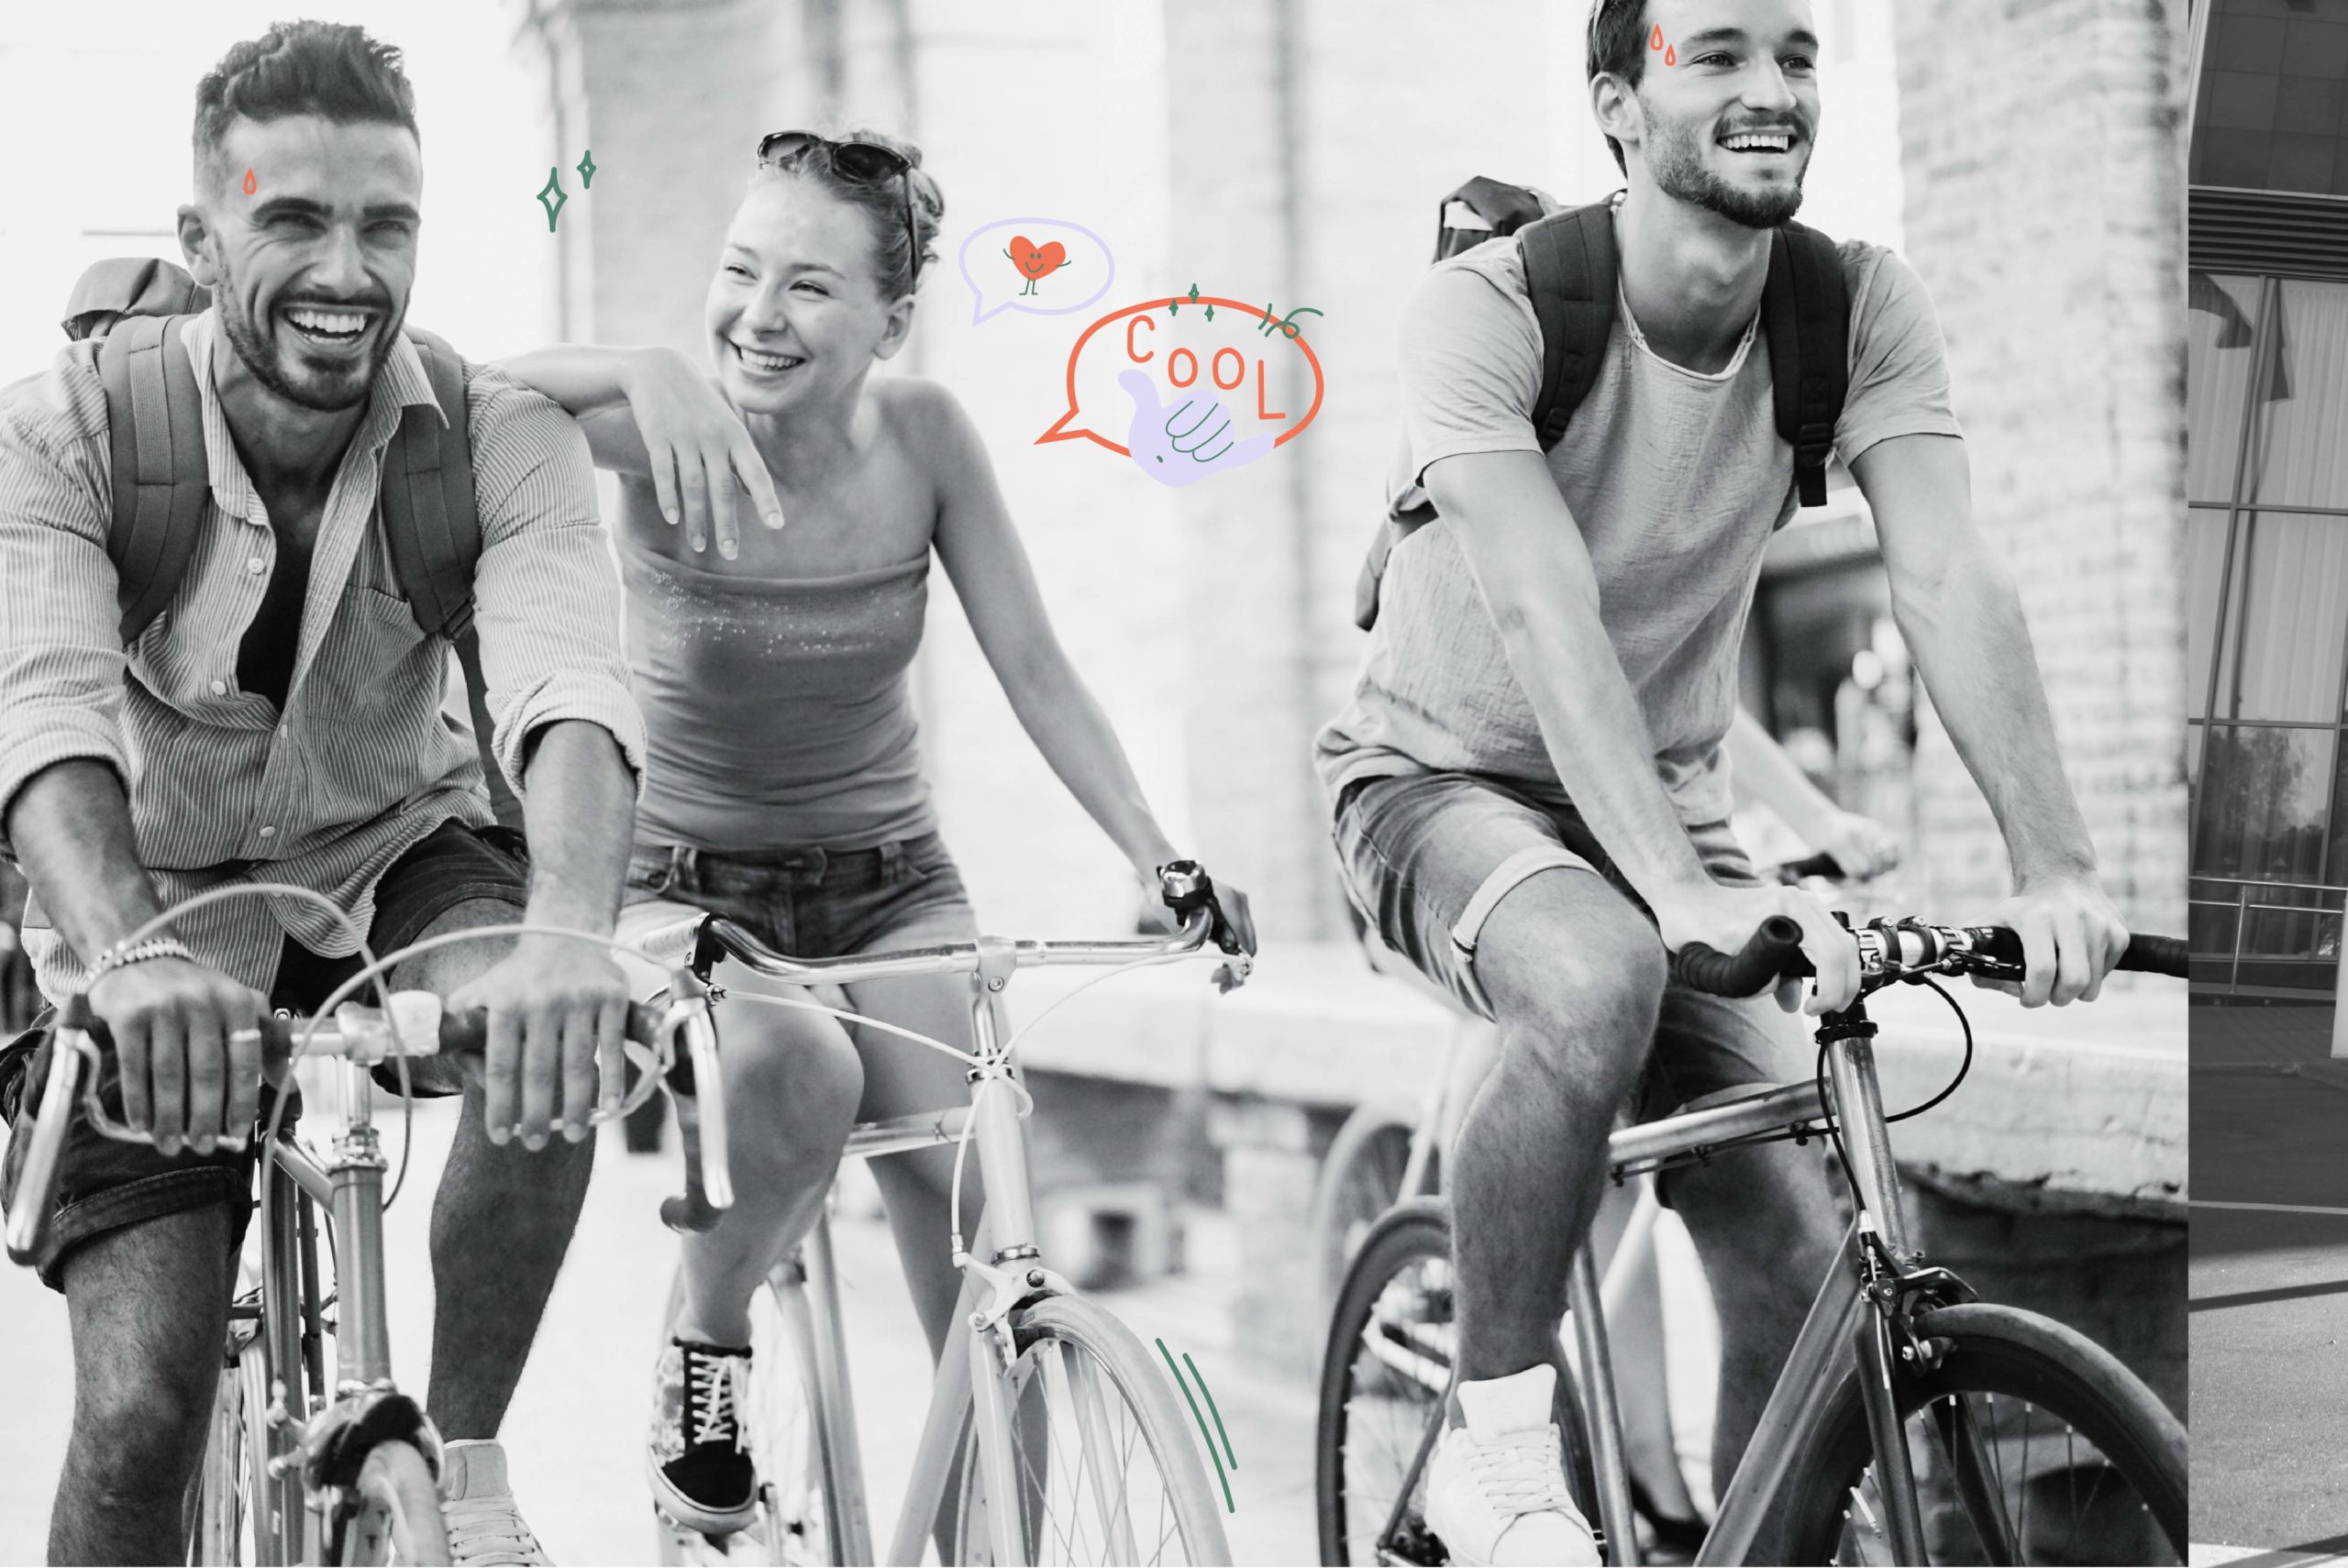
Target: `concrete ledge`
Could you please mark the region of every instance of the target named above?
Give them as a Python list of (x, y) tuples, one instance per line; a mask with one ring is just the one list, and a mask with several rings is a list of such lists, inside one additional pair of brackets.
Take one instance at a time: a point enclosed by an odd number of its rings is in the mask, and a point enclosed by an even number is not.
[[(2006, 1192), (2002, 1208), (2184, 1219), (2187, 1192), (2187, 1001), (2182, 987), (2114, 993), (2091, 1005), (2027, 1010), (2001, 993), (1959, 986), (1952, 990), (1972, 1021), (1977, 1056), (1966, 1084), (1944, 1104), (1898, 1129), (1899, 1155), (1946, 1187)], [(1374, 974), (1350, 944), (1290, 944), (1268, 947), (1247, 986), (1226, 997), (1214, 992), (1204, 962), (1139, 971), (1102, 983), (1058, 1006), (1022, 1044), (1023, 1059), (1038, 1069), (1339, 1110), (1369, 1099), (1414, 1099), (1456, 1020), (1417, 988)], [(1887, 1105), (1896, 1111), (1936, 1094), (1960, 1064), (1963, 1040), (1955, 1014), (1919, 987), (1896, 987), (1870, 1002)], [(1023, 974), (1007, 993), (1019, 1029), (1095, 972), (1042, 970)]]

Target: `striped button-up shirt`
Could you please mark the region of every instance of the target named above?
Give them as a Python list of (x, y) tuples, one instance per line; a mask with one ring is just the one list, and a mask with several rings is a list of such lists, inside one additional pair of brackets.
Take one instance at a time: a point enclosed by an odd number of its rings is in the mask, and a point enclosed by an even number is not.
[[(316, 534), (285, 710), (237, 684), (240, 639), (261, 604), (278, 551), (265, 506), (238, 457), (211, 376), (218, 319), (208, 312), (183, 328), (200, 392), (211, 494), (199, 543), (177, 595), (127, 651), (118, 634), (117, 576), (105, 550), (113, 491), (107, 409), (92, 341), (65, 348), (46, 372), (0, 389), (0, 835), (8, 804), (31, 776), (69, 758), (101, 759), (126, 779), (141, 860), (166, 905), (226, 881), (282, 881), (325, 894), (366, 931), (382, 872), (444, 821), (492, 822), (471, 730), (443, 706), (450, 661), (446, 639), (424, 635), (402, 595), (377, 516), (381, 455), (409, 404), (437, 408), (420, 359), (403, 337), (377, 376), (367, 412), (341, 461)], [(641, 778), (644, 732), (626, 684), (617, 577), (597, 519), (587, 444), (559, 407), (491, 367), (466, 365), (467, 405), (482, 541), (473, 598), (499, 764), (518, 792), (526, 737), (547, 723), (579, 718), (609, 730)], [(353, 936), (306, 900), (253, 897), (213, 903), (174, 922), (199, 959), (266, 993), (287, 933), (321, 955), (354, 952)], [(44, 992), (59, 998), (84, 978), (84, 962), (50, 929), (33, 900), (24, 935)]]

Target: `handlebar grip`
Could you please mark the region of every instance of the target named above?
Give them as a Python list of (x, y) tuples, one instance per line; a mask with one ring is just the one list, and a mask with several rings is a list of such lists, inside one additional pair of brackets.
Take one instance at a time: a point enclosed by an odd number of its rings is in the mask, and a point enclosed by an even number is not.
[(1723, 955), (1701, 943), (1689, 943), (1673, 955), (1673, 972), (1680, 983), (1699, 991), (1723, 997), (1739, 998), (1758, 995), (1782, 978), (1811, 975), (1812, 968), (1800, 951), (1801, 927), (1789, 916), (1775, 915), (1763, 922), (1735, 955)]
[[(2127, 947), (2114, 967), (2119, 970), (2161, 974), (2179, 977), (2187, 977), (2187, 942), (2183, 938), (2132, 933)], [(2021, 936), (2006, 926), (1971, 927), (1977, 952), (1999, 963), (2019, 969), (2026, 963)]]
[(2161, 974), (2179, 977), (2187, 977), (2187, 941), (2183, 938), (2136, 933), (2132, 935), (2128, 946), (2116, 966), (2118, 969)]

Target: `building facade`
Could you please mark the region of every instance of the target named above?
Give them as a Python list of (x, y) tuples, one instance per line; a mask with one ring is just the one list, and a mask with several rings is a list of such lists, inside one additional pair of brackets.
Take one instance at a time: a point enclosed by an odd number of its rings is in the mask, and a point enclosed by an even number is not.
[(2343, 896), (2348, 889), (2348, 462), (2339, 436), (2348, 399), (2348, 5), (2339, 0), (2217, 0), (2197, 30), (2196, 94), (2191, 139), (2188, 418), (2188, 769), (2192, 783), (2190, 867), (2197, 994), (2293, 998), (2337, 991)]

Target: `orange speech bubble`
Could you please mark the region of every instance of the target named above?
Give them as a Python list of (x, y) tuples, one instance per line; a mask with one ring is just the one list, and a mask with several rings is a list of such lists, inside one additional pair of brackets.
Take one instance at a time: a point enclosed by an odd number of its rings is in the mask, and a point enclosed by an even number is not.
[[(1256, 407), (1251, 416), (1263, 425), (1290, 416), (1268, 407), (1265, 371), (1278, 344), (1301, 350), (1312, 379), (1312, 396), (1301, 418), (1279, 432), (1272, 444), (1277, 447), (1301, 434), (1318, 414), (1324, 393), (1324, 376), (1316, 354), (1292, 326), (1279, 326), (1264, 306), (1220, 297), (1184, 294), (1141, 302), (1102, 316), (1091, 324), (1071, 347), (1066, 366), (1067, 411), (1036, 441), (1037, 445), (1082, 437), (1121, 456), (1130, 456), (1129, 447), (1091, 427), (1095, 422), (1120, 427), (1126, 422), (1123, 412), (1089, 419), (1078, 389), (1079, 370), (1089, 347), (1105, 326), (1128, 317), (1136, 318), (1123, 333), (1107, 338), (1116, 352), (1103, 352), (1104, 371), (1096, 378), (1095, 402), (1105, 406), (1115, 370), (1156, 362), (1177, 390), (1211, 382), (1218, 392), (1243, 392), (1252, 373)], [(1219, 343), (1202, 362), (1199, 346), (1157, 343), (1158, 324), (1149, 313), (1165, 313), (1170, 305), (1179, 308), (1169, 319), (1170, 329), (1213, 337), (1215, 324), (1207, 323), (1202, 307), (1212, 306), (1259, 323), (1235, 343)], [(1226, 385), (1220, 370), (1226, 354), (1240, 363), (1238, 378)], [(1177, 356), (1191, 361), (1189, 379), (1177, 380)], [(1249, 353), (1239, 349), (1253, 340)]]

